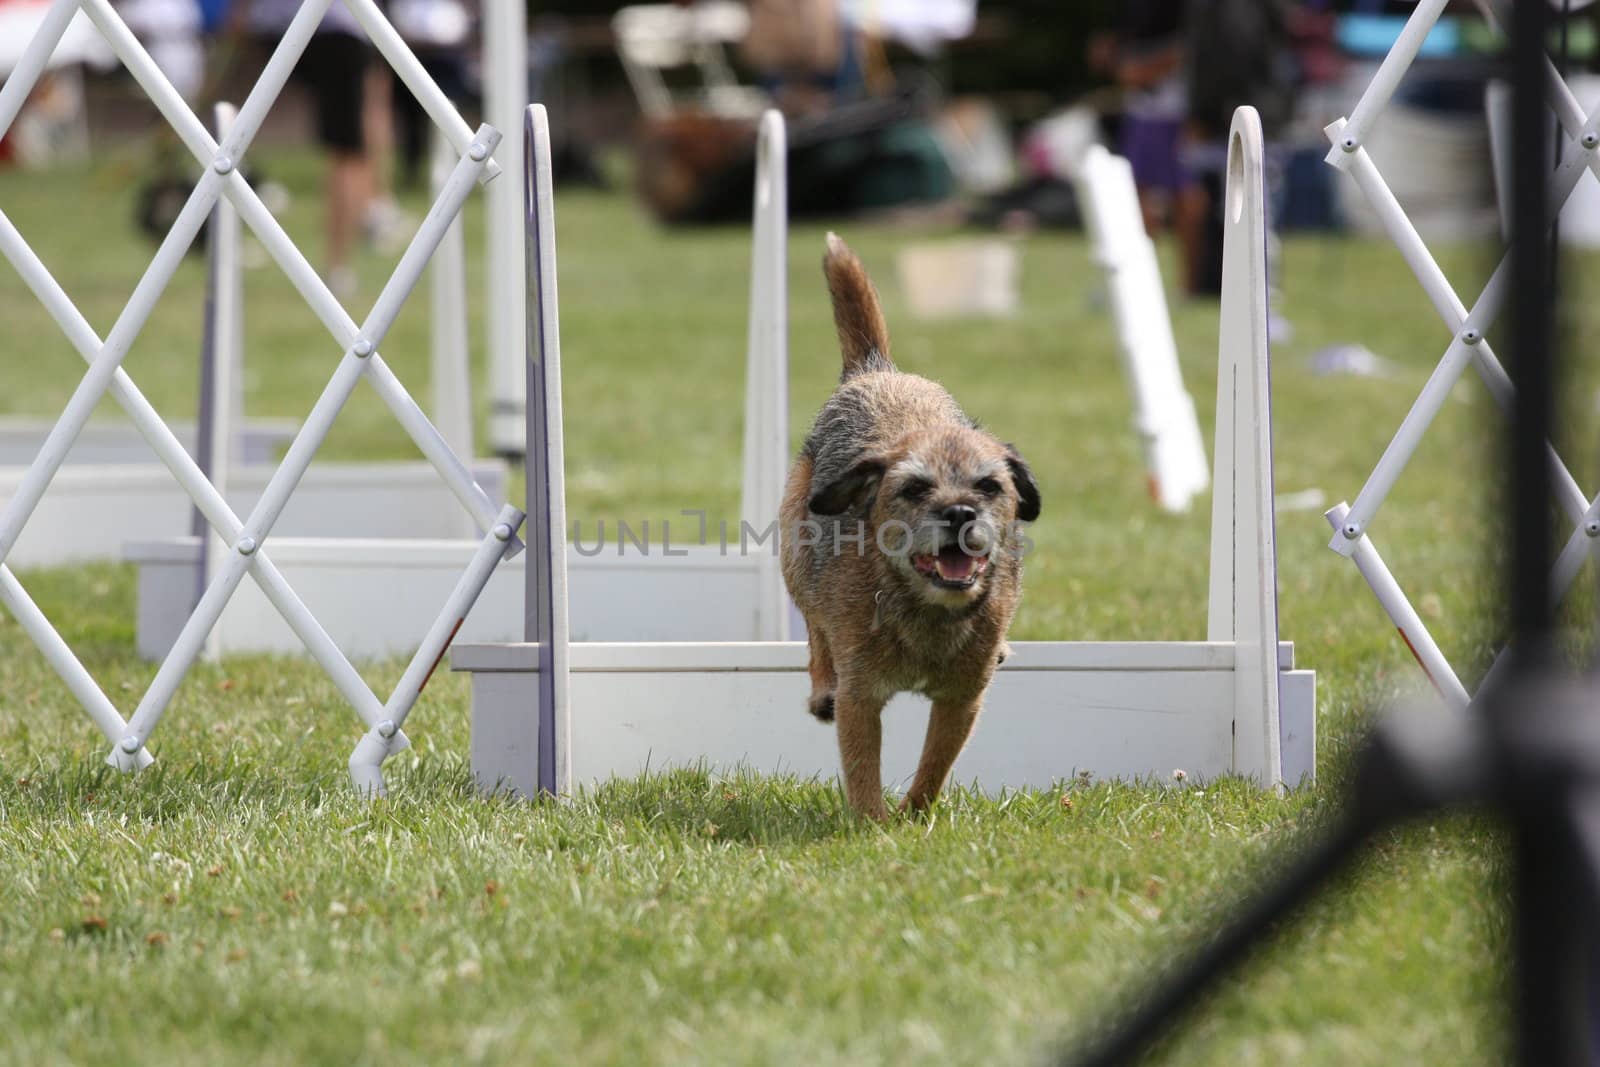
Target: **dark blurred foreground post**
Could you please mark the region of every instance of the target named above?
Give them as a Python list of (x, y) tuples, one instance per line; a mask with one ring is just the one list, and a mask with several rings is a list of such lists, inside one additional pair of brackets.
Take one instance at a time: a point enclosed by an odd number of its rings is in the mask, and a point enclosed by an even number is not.
[(1561, 671), (1553, 653), (1553, 605), (1549, 594), (1551, 481), (1546, 454), (1554, 410), (1553, 258), (1547, 211), (1546, 33), (1550, 15), (1545, 0), (1516, 0), (1512, 7), (1514, 126), (1511, 340), (1517, 394), (1507, 445), (1509, 561), (1506, 578), (1514, 652), (1509, 669), (1459, 717), (1415, 707), (1384, 715), (1358, 762), (1346, 806), (1320, 841), (1297, 856), (1181, 967), (1138, 996), (1113, 1026), (1067, 1056), (1067, 1063), (1125, 1064), (1148, 1052), (1201, 996), (1330, 883), (1375, 833), (1411, 818), (1459, 805), (1485, 805), (1505, 816), (1512, 835), (1515, 891), (1513, 926), (1514, 1040), (1518, 1061), (1531, 1067), (1594, 1063), (1593, 1020), (1594, 899), (1600, 878), (1600, 685)]

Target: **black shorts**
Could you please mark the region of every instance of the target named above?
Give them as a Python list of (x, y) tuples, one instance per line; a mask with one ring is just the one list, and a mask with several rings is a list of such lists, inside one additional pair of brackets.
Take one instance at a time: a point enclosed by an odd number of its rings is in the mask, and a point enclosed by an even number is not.
[(313, 36), (295, 70), (295, 77), (309, 88), (314, 96), (318, 141), (326, 149), (360, 154), (365, 148), (362, 123), (365, 75), (370, 56), (370, 46), (365, 39), (341, 32), (320, 32)]

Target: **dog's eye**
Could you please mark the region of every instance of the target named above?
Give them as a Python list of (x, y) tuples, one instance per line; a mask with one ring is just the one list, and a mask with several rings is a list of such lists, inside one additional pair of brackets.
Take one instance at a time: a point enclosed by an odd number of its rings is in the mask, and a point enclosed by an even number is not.
[(923, 479), (914, 479), (907, 481), (900, 489), (897, 495), (904, 499), (913, 501), (922, 499), (930, 493), (933, 487), (931, 482)]
[(975, 489), (979, 492), (987, 496), (993, 496), (998, 495), (1001, 491), (1002, 487), (999, 481), (992, 477), (986, 477), (979, 480), (975, 483)]

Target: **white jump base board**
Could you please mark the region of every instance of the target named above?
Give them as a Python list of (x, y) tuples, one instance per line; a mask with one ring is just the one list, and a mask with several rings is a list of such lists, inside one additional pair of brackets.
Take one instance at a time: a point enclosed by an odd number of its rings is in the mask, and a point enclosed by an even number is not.
[[(132, 423), (95, 420), (86, 425), (68, 454), (67, 464), (158, 464), (158, 458)], [(246, 464), (270, 463), (285, 450), (300, 427), (293, 419), (248, 419), (241, 426), (235, 448), (236, 460)], [(54, 424), (53, 420), (22, 417), (0, 417), (0, 467), (30, 465)], [(191, 456), (195, 455), (196, 430), (194, 422), (173, 422), (168, 426)]]
[[(453, 540), (295, 538), (274, 536), (266, 543), (272, 559), (342, 651), (352, 659), (370, 660), (408, 654), (416, 647), (478, 547), (476, 542)], [(686, 556), (615, 554), (583, 555), (569, 545), (567, 559), (572, 631), (576, 639), (618, 641), (746, 641), (756, 637), (761, 574), (755, 556), (722, 555), (717, 547), (691, 548)], [(188, 537), (126, 545), (123, 558), (139, 565), (137, 649), (145, 659), (162, 660), (194, 607), (197, 541)], [(220, 654), (299, 653), (303, 646), (258, 587), (246, 581), (226, 607), (216, 630)], [(457, 637), (462, 642), (517, 642), (524, 633), (524, 556), (501, 561)]]
[[(125, 544), (179, 537), (191, 533), (192, 503), (166, 468), (158, 464), (95, 464), (62, 466), (6, 561), (14, 568), (119, 560)], [(274, 532), (292, 536), (385, 537), (400, 532), (413, 537), (461, 537), (471, 532), (466, 513), (430, 464), (420, 462), (357, 464), (324, 463), (312, 466), (285, 508)], [(254, 506), (275, 466), (241, 466), (229, 472), (227, 500), (242, 517)], [(504, 499), (507, 480), (505, 463), (485, 460), (474, 464), (473, 475), (492, 499)], [(0, 507), (13, 496), (26, 468), (0, 467)]]
[[(1234, 644), (1204, 642), (1018, 642), (992, 684), (976, 733), (956, 764), (952, 780), (994, 792), (1003, 788), (1044, 788), (1085, 771), (1097, 779), (1167, 780), (1181, 768), (1192, 782), (1233, 774)], [(673, 767), (741, 768), (833, 780), (839, 771), (836, 732), (804, 711), (809, 687), (805, 643), (575, 643), (570, 646), (571, 760), (575, 788)], [(537, 645), (456, 645), (451, 669), (473, 674), (472, 764), (481, 787), (531, 795), (537, 792)], [(1283, 781), (1292, 785), (1313, 779), (1315, 764), (1315, 672), (1293, 669), (1293, 644), (1279, 645)], [(914, 771), (926, 722), (926, 700), (902, 694), (885, 710), (884, 781), (902, 790)]]

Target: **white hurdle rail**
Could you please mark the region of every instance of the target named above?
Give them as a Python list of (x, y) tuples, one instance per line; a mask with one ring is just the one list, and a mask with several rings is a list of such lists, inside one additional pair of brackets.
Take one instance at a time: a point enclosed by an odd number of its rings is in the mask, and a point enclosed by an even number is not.
[[(1404, 641), (1444, 700), (1455, 707), (1466, 706), (1471, 696), (1379, 554), (1369, 534), (1378, 513), (1468, 365), (1475, 368), (1497, 405), (1509, 412), (1515, 389), (1486, 337), (1509, 295), (1509, 251), (1504, 255), (1470, 310), (1461, 300), (1363, 145), (1367, 134), (1380, 117), (1446, 5), (1446, 0), (1421, 0), (1350, 116), (1328, 125), (1326, 132), (1332, 145), (1326, 161), (1354, 179), (1452, 336), (1444, 353), (1354, 501), (1337, 504), (1325, 514), (1334, 530), (1330, 548), (1354, 562)], [(1549, 220), (1552, 224), (1586, 171), (1600, 177), (1600, 109), (1587, 115), (1553, 63), (1546, 60), (1547, 96), (1565, 139), (1549, 182)], [(1600, 497), (1589, 499), (1553, 447), (1548, 448), (1557, 505), (1575, 526), (1556, 562), (1550, 582), (1550, 596), (1557, 602), (1566, 596), (1586, 559), (1600, 551)], [(1490, 24), (1502, 29), (1507, 0), (1477, 0), (1478, 7)]]
[[(1255, 111), (1243, 107), (1235, 117), (1231, 144), (1218, 404), (1211, 607), (1206, 641), (1116, 642), (1019, 642), (993, 682), (984, 719), (955, 768), (955, 779), (985, 788), (1045, 787), (1083, 771), (1105, 778), (1165, 779), (1180, 768), (1197, 781), (1238, 773), (1266, 787), (1298, 784), (1315, 774), (1315, 674), (1293, 668), (1293, 646), (1277, 638), (1261, 131)], [(567, 610), (577, 595), (563, 571), (564, 484), (554, 215), (544, 111), (535, 105), (527, 120), (530, 305), (539, 309), (529, 340), (528, 510), (530, 517), (526, 632), (522, 643), (455, 645), (451, 668), (473, 675), (472, 767), (484, 792), (565, 796), (608, 779), (676, 767), (783, 772), (832, 780), (839, 764), (834, 733), (805, 714), (807, 649), (803, 642), (575, 642), (566, 623)], [(922, 702), (902, 695), (885, 711), (886, 780), (904, 783), (914, 768)]]
[(1194, 497), (1206, 491), (1209, 474), (1194, 402), (1184, 385), (1154, 243), (1146, 232), (1130, 163), (1099, 145), (1092, 145), (1079, 161), (1074, 180), (1095, 259), (1104, 274), (1110, 307), (1119, 342), (1118, 353), (1134, 399), (1134, 427), (1143, 451), (1150, 497), (1166, 512), (1187, 513)]
[[(149, 765), (151, 737), (224, 608), (247, 574), (260, 586), (367, 727), (349, 762), (353, 782), (365, 793), (383, 793), (382, 760), (410, 744), (401, 728), (498, 561), (521, 550), (522, 511), (490, 499), (378, 354), (382, 341), (475, 184), (499, 173), (492, 156), (501, 134), (489, 125), (469, 130), (370, 0), (344, 1), (459, 153), (458, 162), (367, 316), (359, 325), (349, 316), (239, 172), (239, 163), (332, 0), (303, 2), (221, 141), (213, 139), (106, 0), (54, 0), (13, 77), (0, 87), (0, 135), (8, 128), (74, 12), (82, 8), (203, 169), (198, 182), (105, 340), (100, 339), (2, 212), (0, 216), (0, 251), (50, 312), (89, 367), (23, 480), (0, 512), (0, 601), (10, 610), (113, 746), (108, 762), (126, 771)], [(5, 559), (100, 398), (110, 393), (229, 548), (211, 581), (130, 717), (125, 720), (23, 588)], [(225, 196), (332, 334), (343, 355), (252, 510), (241, 520), (120, 366), (208, 213)], [(349, 397), (363, 378), (371, 383), (446, 485), (486, 533), (388, 699), (376, 697), (276, 567), (268, 550), (274, 527)]]
[[(605, 545), (595, 548), (595, 522), (587, 523), (567, 550), (567, 571), (574, 590), (572, 633), (584, 640), (784, 640), (789, 636), (792, 613), (775, 557), (739, 551), (740, 530), (729, 531), (730, 548), (691, 515), (672, 518), (671, 531), (652, 526), (658, 540), (638, 548), (609, 523)], [(431, 622), (428, 605), (447, 593), (477, 548), (477, 540), (410, 535), (350, 538), (280, 536), (273, 541), (275, 558), (341, 649), (357, 661), (383, 658), (407, 652)], [(774, 110), (759, 125), (754, 193), (741, 507), (755, 537), (772, 537), (788, 462), (787, 371), (787, 212), (784, 121)], [(124, 554), (139, 565), (137, 644), (142, 657), (157, 661), (167, 655), (192, 608), (192, 574), (199, 545), (193, 537), (131, 543)], [(260, 591), (246, 587), (230, 601), (212, 636), (219, 654), (298, 651), (301, 643)], [(489, 586), (463, 627), (461, 641), (516, 641), (523, 635), (524, 613), (520, 556)], [(459, 339), (466, 329), (455, 270), (452, 239), (448, 234), (433, 264), (434, 326), (454, 336), (435, 339), (436, 381), (455, 382), (464, 377), (443, 364), (464, 358)], [(466, 396), (435, 397), (441, 432), (458, 451), (471, 443)]]

